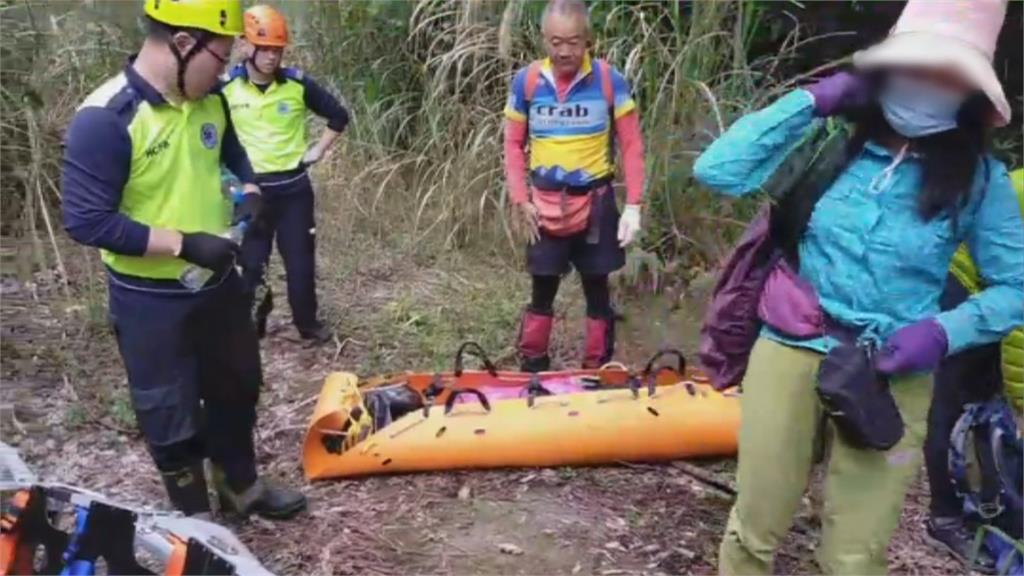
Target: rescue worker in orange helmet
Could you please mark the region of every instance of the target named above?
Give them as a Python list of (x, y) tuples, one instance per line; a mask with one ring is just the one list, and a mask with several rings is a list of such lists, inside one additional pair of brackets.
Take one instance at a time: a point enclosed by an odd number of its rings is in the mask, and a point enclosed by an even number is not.
[[(315, 280), (315, 239), (314, 194), (307, 168), (320, 161), (340, 136), (349, 121), (349, 113), (333, 95), (300, 70), (281, 66), (284, 52), (290, 40), (286, 19), (278, 10), (266, 5), (256, 5), (245, 11), (243, 48), (247, 59), (232, 69), (223, 87), (240, 141), (247, 150), (264, 196), (264, 218), (245, 239), (240, 260), (245, 283), (252, 298), (264, 282), (265, 272), (275, 238), (286, 270), (288, 299), (294, 324), (303, 338), (317, 342), (329, 341), (333, 333), (318, 319)], [(325, 119), (328, 125), (315, 144), (307, 147), (306, 132), (307, 110)], [(257, 317), (262, 334), (265, 320)]]

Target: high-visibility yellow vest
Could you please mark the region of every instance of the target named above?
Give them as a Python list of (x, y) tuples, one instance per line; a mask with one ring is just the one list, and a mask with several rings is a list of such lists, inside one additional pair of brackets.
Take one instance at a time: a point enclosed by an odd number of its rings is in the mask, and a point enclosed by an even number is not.
[(301, 71), (289, 68), (281, 69), (276, 79), (262, 90), (249, 80), (244, 65), (233, 69), (223, 88), (223, 93), (228, 102), (234, 128), (240, 141), (246, 150), (255, 172), (261, 174), (287, 171), (297, 168), (306, 150), (306, 108), (304, 96), (305, 88)]
[[(199, 100), (175, 104), (159, 99), (142, 97), (130, 86), (126, 73), (122, 72), (96, 89), (78, 108), (95, 107), (115, 108), (124, 115), (131, 146), (130, 174), (123, 188), (119, 211), (135, 221), (153, 227), (189, 232), (224, 233), (229, 225), (231, 203), (221, 192), (221, 145), (228, 121), (223, 98), (218, 94), (211, 94)], [(188, 263), (176, 257), (132, 256), (102, 250), (102, 260), (116, 272), (150, 279), (177, 279)]]

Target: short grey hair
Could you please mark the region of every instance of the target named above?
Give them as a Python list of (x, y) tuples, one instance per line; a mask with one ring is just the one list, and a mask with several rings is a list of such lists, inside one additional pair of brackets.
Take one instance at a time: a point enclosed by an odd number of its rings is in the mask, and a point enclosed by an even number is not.
[(549, 0), (541, 16), (541, 27), (542, 33), (545, 29), (548, 18), (552, 15), (557, 14), (561, 16), (577, 18), (583, 22), (585, 34), (589, 37), (591, 32), (590, 24), (589, 11), (584, 0)]

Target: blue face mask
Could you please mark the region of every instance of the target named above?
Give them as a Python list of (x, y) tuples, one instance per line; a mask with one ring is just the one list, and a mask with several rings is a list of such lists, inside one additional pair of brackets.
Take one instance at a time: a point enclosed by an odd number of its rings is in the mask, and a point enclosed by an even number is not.
[(908, 138), (917, 138), (957, 128), (957, 114), (965, 98), (962, 94), (942, 88), (931, 83), (906, 76), (895, 75), (890, 77), (880, 95), (879, 99), (885, 119), (896, 132)]

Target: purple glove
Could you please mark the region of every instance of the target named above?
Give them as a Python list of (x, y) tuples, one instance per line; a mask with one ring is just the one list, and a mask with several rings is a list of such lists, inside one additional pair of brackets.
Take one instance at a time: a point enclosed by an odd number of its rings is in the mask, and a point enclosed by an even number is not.
[(888, 374), (897, 374), (934, 371), (948, 351), (948, 338), (943, 328), (935, 319), (926, 319), (897, 330), (887, 341), (876, 357), (875, 367), (878, 371)]
[(861, 76), (845, 72), (838, 72), (804, 88), (813, 95), (815, 107), (815, 116), (828, 117), (855, 108), (866, 105), (870, 97), (869, 83)]

